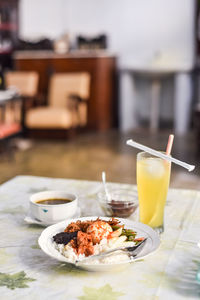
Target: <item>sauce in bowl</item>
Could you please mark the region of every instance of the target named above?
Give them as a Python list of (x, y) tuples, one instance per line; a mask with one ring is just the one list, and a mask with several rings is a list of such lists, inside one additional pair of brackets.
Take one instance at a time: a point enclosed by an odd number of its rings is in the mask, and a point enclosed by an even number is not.
[(111, 207), (112, 211), (112, 216), (121, 217), (128, 217), (135, 211), (137, 207), (136, 203), (132, 202), (128, 202), (117, 200), (113, 200), (110, 202), (108, 202), (108, 205)]
[(77, 210), (78, 206), (78, 199), (76, 195), (65, 191), (52, 190), (50, 191), (44, 191), (33, 194), (30, 198), (30, 212), (32, 216), (36, 219), (48, 224), (52, 224), (73, 217)]
[(52, 198), (54, 199), (50, 199), (40, 200), (34, 203), (37, 203), (35, 204), (50, 205), (54, 205), (65, 204), (70, 202), (74, 200), (66, 199)]

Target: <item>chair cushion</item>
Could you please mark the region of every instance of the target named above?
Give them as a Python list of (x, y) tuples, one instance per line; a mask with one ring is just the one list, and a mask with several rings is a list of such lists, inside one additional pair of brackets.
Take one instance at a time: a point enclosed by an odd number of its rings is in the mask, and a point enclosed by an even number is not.
[(77, 126), (78, 121), (76, 116), (70, 111), (66, 108), (43, 107), (37, 107), (39, 108), (30, 109), (26, 114), (25, 123), (28, 128), (46, 128), (57, 129), (62, 128), (66, 129)]
[(22, 129), (20, 124), (18, 123), (1, 123), (0, 126), (0, 139), (6, 138), (16, 134), (19, 133)]

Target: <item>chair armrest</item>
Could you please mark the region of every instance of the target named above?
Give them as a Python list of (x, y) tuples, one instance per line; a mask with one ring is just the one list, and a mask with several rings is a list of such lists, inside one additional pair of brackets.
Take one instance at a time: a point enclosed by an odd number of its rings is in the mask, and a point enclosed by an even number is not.
[(72, 94), (67, 98), (78, 103), (85, 102), (89, 101), (87, 100), (89, 99), (85, 99), (76, 94)]
[(26, 111), (31, 108), (34, 107), (34, 103), (35, 99), (31, 97), (22, 97), (23, 101), (24, 112), (25, 111)]
[(71, 95), (67, 97), (67, 107), (71, 110), (73, 110), (78, 111), (78, 107), (80, 103), (87, 103), (88, 101), (88, 100), (83, 98), (76, 94), (71, 94)]
[(39, 94), (40, 95), (38, 95), (34, 97), (23, 97), (24, 106), (24, 110), (26, 111), (30, 109), (35, 107), (42, 106), (46, 105), (45, 101), (45, 97), (44, 96)]
[(42, 94), (38, 94), (35, 98), (35, 106), (46, 106), (47, 105), (46, 101), (47, 103), (45, 96)]

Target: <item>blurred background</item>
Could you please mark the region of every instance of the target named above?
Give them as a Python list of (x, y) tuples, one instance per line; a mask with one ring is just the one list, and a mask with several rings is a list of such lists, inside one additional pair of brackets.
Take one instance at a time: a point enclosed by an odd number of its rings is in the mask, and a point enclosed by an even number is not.
[(199, 159), (200, 155), (200, 59), (200, 29), (199, 0), (147, 0), (99, 0), (0, 0), (0, 170), (0, 183), (18, 175), (32, 175), (93, 180), (101, 180), (101, 171), (106, 170), (108, 180), (135, 184), (136, 160), (137, 151), (126, 146), (126, 139), (130, 138), (158, 150), (165, 150), (169, 134), (173, 133), (175, 137), (172, 153), (174, 157), (196, 165), (195, 171), (191, 174), (177, 166), (173, 166), (171, 187), (200, 189)]

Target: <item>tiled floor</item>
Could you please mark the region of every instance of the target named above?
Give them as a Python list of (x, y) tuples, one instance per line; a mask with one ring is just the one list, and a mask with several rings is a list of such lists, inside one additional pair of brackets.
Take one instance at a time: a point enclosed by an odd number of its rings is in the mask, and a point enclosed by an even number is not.
[[(129, 137), (139, 142), (159, 150), (165, 150), (169, 132), (163, 131), (151, 136), (148, 131), (142, 130), (124, 135), (114, 130), (109, 132), (100, 134), (90, 133), (75, 138), (69, 141), (32, 141), (31, 147), (26, 150), (16, 150), (13, 158), (3, 155), (0, 158), (0, 181), (1, 183), (17, 175), (31, 175), (94, 180), (101, 180), (101, 172), (105, 169), (108, 181), (136, 184), (136, 158), (137, 150), (127, 146), (125, 142)], [(196, 165), (195, 171), (191, 173), (179, 166), (173, 165), (171, 181), (171, 187), (184, 188), (200, 189), (200, 178), (199, 159), (196, 155), (196, 142), (193, 132), (186, 136), (180, 137), (175, 137), (172, 155), (177, 158)]]

